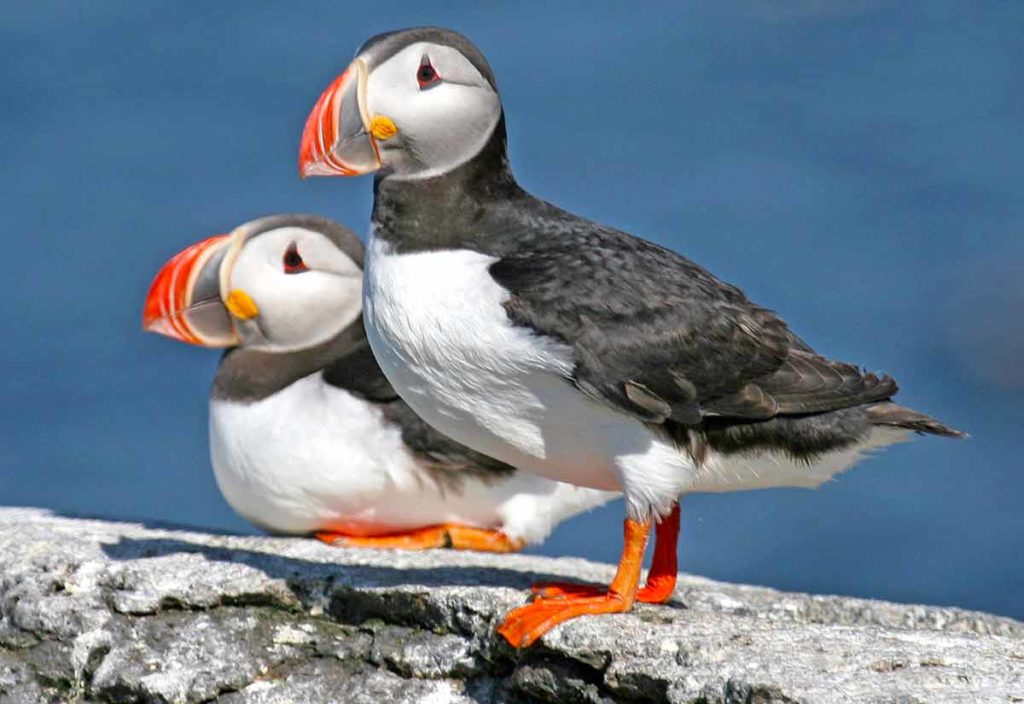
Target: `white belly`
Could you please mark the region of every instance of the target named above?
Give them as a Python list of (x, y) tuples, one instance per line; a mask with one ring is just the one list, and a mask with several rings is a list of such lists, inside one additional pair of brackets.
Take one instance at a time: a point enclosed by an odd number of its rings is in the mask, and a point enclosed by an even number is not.
[(487, 269), (496, 259), (470, 250), (448, 250), (403, 254), (390, 253), (387, 244), (371, 238), (364, 277), (364, 320), (373, 352), (392, 385), (421, 417), (443, 432), (478, 451), (557, 480), (600, 489), (624, 491), (631, 515), (642, 518), (652, 510), (662, 514), (680, 494), (691, 491), (725, 491), (776, 486), (815, 486), (850, 465), (860, 456), (858, 447), (812, 467), (774, 455), (711, 456), (700, 468), (682, 451), (638, 421), (586, 396), (567, 381), (574, 367), (570, 348), (511, 323), (502, 305), (510, 294), (491, 278)]
[(564, 485), (524, 472), (488, 485), (468, 476), (455, 491), (438, 485), (405, 448), (398, 428), (386, 422), (375, 405), (325, 383), (318, 372), (263, 400), (246, 404), (215, 400), (210, 405), (211, 458), (217, 482), (228, 503), (249, 521), (275, 532), (300, 533), (331, 529), (355, 535), (380, 534), (448, 522), (502, 530), (531, 542), (543, 539), (559, 521), (614, 498), (608, 495)]

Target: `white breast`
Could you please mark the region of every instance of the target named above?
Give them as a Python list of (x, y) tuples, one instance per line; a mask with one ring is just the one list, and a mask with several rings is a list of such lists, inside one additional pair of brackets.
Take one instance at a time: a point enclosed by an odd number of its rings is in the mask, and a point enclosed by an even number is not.
[(543, 539), (559, 521), (614, 498), (610, 495), (564, 485), (524, 472), (488, 485), (469, 476), (458, 490), (446, 489), (418, 464), (402, 442), (399, 428), (385, 421), (377, 407), (358, 397), (325, 383), (320, 373), (302, 379), (274, 395), (252, 404), (213, 400), (210, 406), (211, 458), (217, 482), (228, 503), (247, 520), (275, 532), (304, 533), (327, 528), (359, 536), (386, 533), (448, 522), (505, 530), (509, 535), (532, 542)]
[(640, 422), (586, 396), (567, 381), (574, 365), (570, 348), (510, 322), (502, 305), (510, 295), (487, 272), (495, 258), (468, 250), (448, 250), (395, 254), (386, 243), (371, 237), (364, 278), (364, 319), (373, 352), (391, 383), (419, 415), (446, 434), (479, 451), (559, 481), (625, 493), (630, 514), (637, 517), (666, 512), (678, 495), (690, 491), (725, 491), (776, 486), (815, 486), (854, 463), (864, 448), (885, 442), (872, 436), (865, 445), (827, 458), (812, 466), (772, 454), (713, 456), (698, 468), (684, 452)]
[(370, 405), (343, 391), (328, 387), (316, 373), (254, 404), (212, 400), (210, 406), (211, 458), (219, 488), (233, 508), (253, 523), (278, 531), (302, 532), (324, 527), (324, 522), (342, 516), (370, 522), (380, 518), (373, 509), (391, 485), (411, 482), (414, 469), (396, 428), (388, 428)]

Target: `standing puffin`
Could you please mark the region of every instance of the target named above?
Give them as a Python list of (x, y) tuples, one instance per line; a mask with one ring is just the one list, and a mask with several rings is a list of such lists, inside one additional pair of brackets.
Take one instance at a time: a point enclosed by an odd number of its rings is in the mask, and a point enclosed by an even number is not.
[(613, 499), (615, 494), (555, 482), (496, 461), (448, 439), (420, 420), (393, 390), (375, 362), (364, 334), (361, 310), (363, 247), (353, 233), (328, 219), (309, 215), (275, 215), (248, 222), (235, 230), (194, 244), (170, 260), (155, 277), (144, 307), (143, 328), (194, 344), (227, 348), (213, 383), (210, 404), (211, 459), (218, 485), (230, 506), (252, 523), (276, 533), (311, 533), (332, 545), (416, 549), (439, 547), (504, 552), (544, 539), (559, 521)]
[[(553, 584), (536, 586), (534, 602), (512, 611), (498, 630), (514, 646), (527, 646), (556, 625), (578, 615), (628, 611), (634, 602), (666, 599), (674, 579), (680, 495), (774, 487), (814, 487), (847, 468), (869, 450), (902, 440), (912, 431), (955, 437), (962, 434), (931, 418), (893, 403), (895, 380), (819, 356), (778, 317), (687, 258), (622, 231), (591, 222), (530, 195), (518, 185), (508, 166), (503, 112), (493, 73), (478, 48), (449, 29), (417, 28), (376, 36), (364, 45), (344, 73), (324, 92), (308, 119), (300, 147), (300, 175), (354, 175), (376, 171), (372, 225), (364, 285), (365, 321), (371, 348), (393, 388), (431, 425), (477, 451), (557, 480), (626, 494), (625, 544), (616, 574), (608, 590)], [(651, 527), (657, 524), (655, 553), (646, 588), (639, 589), (642, 557)]]

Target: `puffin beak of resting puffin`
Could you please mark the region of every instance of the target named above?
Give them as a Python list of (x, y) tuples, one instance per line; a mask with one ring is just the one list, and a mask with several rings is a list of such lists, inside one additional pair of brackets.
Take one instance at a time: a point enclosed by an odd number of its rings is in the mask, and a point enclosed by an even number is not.
[(225, 263), (230, 263), (237, 237), (221, 234), (194, 244), (175, 255), (160, 270), (152, 282), (145, 302), (142, 323), (144, 330), (161, 334), (188, 343), (208, 347), (230, 347), (238, 344), (239, 337), (231, 316), (242, 319), (252, 318), (258, 313), (252, 300), (243, 291), (231, 291), (224, 300), (221, 295), (222, 271), (226, 270)]
[(370, 116), (367, 107), (366, 88), (368, 72), (365, 62), (357, 57), (349, 66), (322, 94), (308, 117), (301, 139), (299, 162), (300, 177), (317, 176), (351, 176), (371, 173), (381, 167), (379, 142), (393, 137), (398, 133), (394, 123), (385, 116)]

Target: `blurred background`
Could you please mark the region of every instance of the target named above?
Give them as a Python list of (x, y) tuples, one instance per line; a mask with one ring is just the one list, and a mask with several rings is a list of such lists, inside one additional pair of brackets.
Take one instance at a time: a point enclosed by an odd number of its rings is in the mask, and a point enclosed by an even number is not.
[[(205, 400), (219, 354), (140, 332), (142, 301), (156, 269), (182, 246), (264, 214), (287, 210), (323, 213), (366, 233), (372, 180), (297, 179), (297, 147), (304, 119), (323, 88), (344, 68), (360, 42), (380, 31), (427, 23), (461, 29), (480, 46), (496, 70), (506, 109), (513, 167), (524, 187), (568, 209), (682, 251), (785, 317), (796, 331), (825, 354), (892, 374), (902, 383), (901, 401), (973, 434), (967, 442), (925, 438), (891, 449), (816, 491), (782, 490), (688, 497), (683, 503), (682, 569), (709, 577), (791, 589), (970, 607), (1024, 618), (1024, 473), (1020, 444), (1024, 438), (1024, 118), (1021, 84), (1023, 4), (997, 1), (773, 0), (637, 3), (387, 3), (195, 3), (110, 1), (5, 3), (0, 8), (0, 185), (2, 249), (13, 257), (0, 298), (2, 413), (0, 504), (41, 506), (69, 514), (167, 522), (240, 533), (253, 532), (219, 497), (208, 462)], [(536, 552), (615, 561), (621, 548), (621, 503), (566, 523)]]

